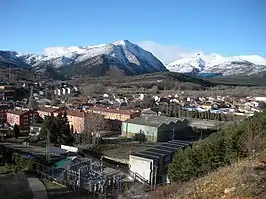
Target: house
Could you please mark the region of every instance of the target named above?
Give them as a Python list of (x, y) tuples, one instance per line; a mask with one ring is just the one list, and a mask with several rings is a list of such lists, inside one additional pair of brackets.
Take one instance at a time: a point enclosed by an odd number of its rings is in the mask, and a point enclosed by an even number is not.
[(14, 109), (16, 110), (11, 110), (7, 111), (6, 115), (7, 119), (7, 123), (8, 123), (12, 126), (14, 126), (16, 124), (22, 128), (29, 128), (30, 125), (33, 124), (35, 115), (35, 112), (31, 110), (21, 109)]
[(38, 109), (37, 112), (39, 116), (43, 119), (45, 119), (46, 116), (54, 116), (54, 113), (58, 111), (60, 109), (57, 107), (45, 107)]
[(131, 118), (139, 117), (141, 113), (137, 111), (131, 110), (127, 110), (123, 109), (123, 110), (118, 109), (104, 108), (96, 107), (92, 107), (87, 110), (88, 113), (94, 113), (102, 115), (106, 118), (105, 119), (115, 120), (124, 121), (128, 119), (133, 119)]
[(138, 134), (144, 134), (147, 140), (153, 142), (159, 142), (168, 141), (174, 138), (183, 139), (189, 139), (190, 133), (188, 125), (188, 120), (186, 119), (162, 116), (145, 116), (141, 117), (138, 117), (133, 119), (129, 119), (123, 122), (122, 125), (121, 130), (122, 136), (130, 138), (134, 137)]
[(3, 100), (7, 100), (5, 101), (12, 100), (15, 98), (15, 90), (7, 89), (1, 89), (0, 87), (0, 99)]
[(200, 105), (200, 107), (204, 109), (208, 110), (212, 109), (213, 106), (211, 102), (206, 102)]
[(85, 127), (85, 112), (82, 110), (70, 110), (66, 111), (69, 123), (70, 126), (74, 133), (82, 133), (84, 131)]

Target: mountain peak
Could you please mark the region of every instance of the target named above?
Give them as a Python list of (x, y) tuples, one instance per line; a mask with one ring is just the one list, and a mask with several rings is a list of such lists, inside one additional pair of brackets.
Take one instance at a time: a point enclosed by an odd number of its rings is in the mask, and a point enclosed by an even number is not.
[(119, 45), (126, 46), (128, 44), (134, 44), (132, 43), (128, 40), (119, 40), (112, 43), (115, 45)]
[(224, 57), (215, 53), (210, 54), (198, 54), (193, 57), (187, 57), (183, 58), (171, 63), (166, 66), (167, 69), (173, 72), (188, 73), (195, 72), (195, 71), (203, 73), (217, 73), (227, 75), (237, 74), (238, 75), (250, 75), (257, 72), (262, 71), (266, 71), (266, 58), (261, 57), (257, 55), (246, 56), (242, 56)]
[[(132, 75), (153, 72), (166, 71), (165, 66), (153, 55), (149, 52), (134, 44), (127, 40), (119, 40), (112, 43), (88, 46), (84, 46), (56, 47), (58, 46), (45, 48), (43, 51), (43, 55), (25, 54), (17, 54), (9, 52), (6, 52), (8, 60), (12, 59), (14, 63), (19, 62), (16, 60), (20, 60), (20, 63), (26, 63), (30, 66), (35, 67), (43, 67), (50, 66), (50, 68), (65, 68), (65, 66), (74, 67), (72, 72), (79, 69), (81, 74), (85, 73), (96, 74), (92, 71), (102, 71), (103, 75), (110, 68), (116, 68), (123, 71), (126, 74)], [(1, 59), (1, 53), (0, 56)]]

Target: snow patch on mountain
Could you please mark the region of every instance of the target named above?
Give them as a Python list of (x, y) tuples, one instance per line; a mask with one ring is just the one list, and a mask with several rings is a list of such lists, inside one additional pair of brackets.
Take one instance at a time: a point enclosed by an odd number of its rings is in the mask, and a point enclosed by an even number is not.
[(256, 55), (246, 56), (242, 56), (224, 57), (218, 54), (213, 53), (211, 54), (198, 54), (193, 57), (185, 57), (169, 64), (165, 67), (169, 70), (173, 72), (188, 73), (221, 73), (225, 75), (251, 75), (257, 73), (261, 71), (266, 71), (266, 58)]
[[(122, 68), (125, 67), (130, 71), (147, 72), (151, 72), (166, 71), (165, 66), (153, 55), (149, 52), (143, 49), (127, 40), (121, 40), (108, 44), (104, 44), (89, 46), (83, 46), (61, 47), (51, 47), (43, 49), (43, 55), (29, 54), (13, 52), (11, 53), (6, 53), (10, 56), (6, 60), (13, 60), (14, 63), (22, 62), (33, 67), (36, 67), (48, 65), (52, 66), (55, 68), (59, 68), (73, 64), (77, 64), (98, 56), (104, 56), (112, 62), (114, 66)], [(6, 51), (0, 51), (1, 53)], [(21, 64), (16, 64), (19, 66)]]

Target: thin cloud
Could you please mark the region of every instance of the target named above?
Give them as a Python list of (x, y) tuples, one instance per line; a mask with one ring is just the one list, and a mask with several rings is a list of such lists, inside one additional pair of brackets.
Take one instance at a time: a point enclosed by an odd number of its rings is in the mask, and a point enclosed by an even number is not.
[(138, 45), (144, 49), (151, 52), (152, 53), (165, 64), (167, 64), (185, 57), (192, 57), (198, 54), (199, 53), (203, 54), (202, 50), (187, 50), (183, 48), (176, 46), (172, 46), (162, 45), (158, 43), (151, 41), (140, 41), (142, 42), (138, 42)]

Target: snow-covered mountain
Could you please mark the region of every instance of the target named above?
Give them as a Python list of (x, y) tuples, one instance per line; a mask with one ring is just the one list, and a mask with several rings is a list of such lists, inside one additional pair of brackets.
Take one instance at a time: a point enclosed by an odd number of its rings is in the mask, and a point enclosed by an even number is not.
[(20, 53), (12, 51), (0, 51), (0, 63), (6, 63), (21, 67), (34, 67), (38, 70), (42, 70), (47, 67), (60, 71), (61, 70), (74, 73), (78, 71), (83, 74), (86, 73), (98, 75), (103, 75), (110, 69), (117, 69), (127, 75), (131, 75), (154, 72), (166, 71), (165, 66), (154, 56), (151, 53), (132, 43), (127, 40), (121, 40), (108, 44), (104, 44), (92, 46), (57, 47), (52, 47), (44, 49), (43, 55), (39, 55), (27, 53)]
[(260, 72), (266, 71), (266, 58), (257, 55), (245, 56), (224, 57), (218, 54), (207, 54), (209, 55), (202, 54), (198, 54), (193, 57), (185, 57), (169, 64), (165, 67), (170, 71), (174, 72), (187, 73), (217, 73), (225, 75), (249, 75), (256, 74)]

